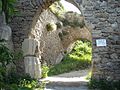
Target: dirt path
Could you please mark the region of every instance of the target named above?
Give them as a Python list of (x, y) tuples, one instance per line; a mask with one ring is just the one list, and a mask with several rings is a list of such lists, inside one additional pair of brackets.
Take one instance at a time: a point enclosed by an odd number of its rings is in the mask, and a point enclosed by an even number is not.
[(82, 77), (88, 75), (88, 74), (90, 70), (91, 69), (86, 69), (84, 70), (74, 71), (67, 73), (62, 74), (54, 76), (52, 77), (65, 77), (69, 78), (74, 77)]
[(85, 69), (87, 70), (72, 71), (74, 72), (66, 73), (62, 74), (53, 76), (52, 77), (48, 77), (44, 79), (40, 80), (43, 81), (44, 81), (48, 82), (45, 89), (43, 90), (88, 90), (87, 84), (88, 82), (88, 80), (86, 80), (86, 77), (90, 71), (90, 69)]

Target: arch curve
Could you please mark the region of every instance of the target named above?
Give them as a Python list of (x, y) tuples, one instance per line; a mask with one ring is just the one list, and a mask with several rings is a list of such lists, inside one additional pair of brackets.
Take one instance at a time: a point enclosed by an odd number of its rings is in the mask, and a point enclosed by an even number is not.
[[(93, 76), (96, 78), (107, 78), (108, 76), (112, 78), (113, 79), (120, 79), (120, 72), (116, 72), (119, 71), (119, 59), (120, 61), (119, 52), (119, 35), (120, 21), (119, 8), (120, 10), (119, 0), (109, 0), (111, 1), (105, 0), (104, 2), (100, 2), (100, 0), (82, 0), (87, 2), (84, 2), (84, 11), (85, 20), (87, 23), (91, 23), (92, 27), (92, 32), (93, 50), (93, 72)], [(25, 0), (19, 0), (16, 6), (16, 7), (20, 12), (21, 14), (18, 16), (14, 16), (11, 21), (10, 25), (12, 29), (13, 35), (13, 41), (15, 49), (16, 50), (21, 49), (21, 43), (22, 43), (24, 39), (29, 37), (29, 33), (31, 33), (31, 25), (33, 22), (33, 17), (37, 15), (38, 12), (40, 14), (43, 10), (48, 8), (53, 2), (54, 2), (58, 0), (31, 0), (32, 1), (36, 1), (34, 2), (30, 2), (30, 0)], [(96, 39), (106, 39), (108, 45), (104, 47), (97, 47), (96, 44)], [(39, 2), (40, 5), (34, 3), (37, 2)], [(22, 72), (23, 70), (19, 71)], [(33, 3), (33, 5), (30, 4)], [(22, 62), (21, 66), (23, 64)], [(36, 22), (35, 20), (34, 22)], [(37, 21), (37, 18), (36, 19)]]

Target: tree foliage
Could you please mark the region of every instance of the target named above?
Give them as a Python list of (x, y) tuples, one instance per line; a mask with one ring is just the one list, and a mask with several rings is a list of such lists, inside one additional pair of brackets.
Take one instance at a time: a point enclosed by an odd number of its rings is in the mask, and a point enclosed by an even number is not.
[(6, 20), (8, 23), (8, 19), (12, 16), (14, 15), (17, 10), (16, 11), (14, 4), (15, 6), (16, 0), (0, 0), (0, 12), (4, 12), (5, 14)]

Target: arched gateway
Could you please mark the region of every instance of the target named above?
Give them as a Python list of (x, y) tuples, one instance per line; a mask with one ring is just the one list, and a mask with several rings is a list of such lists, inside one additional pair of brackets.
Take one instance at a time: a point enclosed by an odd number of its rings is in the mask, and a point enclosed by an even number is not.
[[(82, 2), (80, 4), (82, 8), (83, 15), (85, 18), (85, 23), (86, 21), (88, 27), (91, 28), (92, 32), (93, 51), (93, 55), (92, 62), (93, 60), (92, 67), (93, 77), (99, 79), (99, 78), (103, 78), (110, 79), (108, 78), (115, 79), (120, 79), (120, 33), (120, 1), (118, 0), (80, 0)], [(31, 40), (35, 45), (39, 47), (39, 44), (35, 41), (32, 39), (40, 39), (44, 37), (45, 39), (45, 33), (43, 33), (41, 26), (42, 25), (44, 26), (46, 20), (50, 21), (49, 19), (53, 18), (55, 22), (55, 19), (53, 17), (47, 18), (47, 14), (46, 16), (44, 16), (45, 14), (42, 15), (42, 12), (43, 13), (47, 12), (45, 10), (53, 3), (58, 0), (18, 0), (17, 5), (16, 3), (16, 8), (20, 11), (20, 15), (18, 16), (14, 16), (10, 24), (13, 32), (13, 41), (15, 50), (21, 49), (22, 47), (22, 43), (27, 37), (27, 39), (31, 39)], [(38, 51), (33, 52), (38, 54), (38, 58), (41, 54), (39, 49), (38, 47)], [(41, 19), (40, 17), (46, 17), (46, 18), (46, 19)], [(18, 62), (22, 64), (18, 66), (22, 66), (23, 63), (22, 62)], [(71, 0), (66, 0), (69, 1), (73, 1)], [(28, 41), (26, 40), (29, 44), (29, 40)], [(38, 24), (41, 23), (42, 21), (42, 24)], [(76, 0), (76, 1), (80, 1), (78, 0)], [(34, 35), (35, 33), (36, 35), (36, 36)], [(43, 45), (44, 47), (44, 42)]]

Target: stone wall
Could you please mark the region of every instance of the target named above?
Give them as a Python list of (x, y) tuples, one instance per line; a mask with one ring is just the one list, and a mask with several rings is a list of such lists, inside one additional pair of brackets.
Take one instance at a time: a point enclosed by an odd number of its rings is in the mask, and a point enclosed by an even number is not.
[[(120, 65), (120, 3), (119, 5), (120, 1), (118, 0), (82, 0), (82, 4), (83, 14), (85, 16), (85, 20), (89, 27), (92, 28), (93, 46), (93, 77), (96, 78), (118, 79), (120, 79), (120, 69), (119, 71)], [(47, 7), (57, 0), (47, 0), (43, 2), (42, 0), (34, 0), (37, 1), (41, 1), (39, 5), (37, 5), (37, 3), (32, 2), (32, 6), (30, 0), (21, 0), (16, 4), (17, 6), (15, 7), (17, 7), (21, 14), (18, 16), (14, 16), (12, 20), (11, 25), (13, 33), (13, 38), (14, 46), (16, 50), (20, 48), (21, 48), (21, 44), (23, 40), (29, 36), (30, 36), (29, 34), (33, 28), (30, 27), (36, 26), (31, 24), (34, 23), (38, 20), (39, 16), (36, 16), (40, 14), (35, 14), (37, 10), (39, 11), (36, 13), (40, 13), (44, 10), (43, 9), (49, 8)], [(97, 47), (96, 44), (96, 39), (106, 39), (107, 41), (107, 46), (103, 47)], [(37, 18), (33, 18), (34, 17), (35, 17)], [(38, 7), (39, 6), (39, 10)], [(32, 20), (34, 19), (34, 21)]]
[(62, 50), (62, 48), (63, 48), (59, 37), (58, 34), (60, 30), (59, 31), (56, 27), (55, 30), (50, 30), (52, 31), (47, 30), (46, 25), (47, 27), (47, 24), (51, 23), (55, 23), (53, 24), (57, 23), (58, 20), (57, 19), (55, 15), (48, 10), (44, 10), (41, 14), (38, 15), (39, 17), (37, 22), (35, 24), (33, 20), (33, 25), (32, 29), (31, 34), (30, 36), (35, 38), (36, 39), (40, 42), (40, 48), (39, 46), (41, 53), (42, 59), (41, 63), (42, 62), (46, 61), (48, 64), (55, 64), (59, 62), (56, 62), (57, 57), (58, 57)]
[[(120, 1), (118, 0), (107, 0), (107, 3), (106, 0), (101, 0), (103, 1), (97, 0), (83, 0), (82, 7), (83, 5), (83, 10), (86, 22), (92, 26), (93, 30), (92, 29), (93, 45), (93, 75), (95, 78), (99, 78), (116, 79), (120, 79), (120, 69), (119, 71), (120, 65), (120, 3), (119, 5)], [(96, 44), (96, 39), (106, 39), (107, 43), (107, 46), (103, 47), (97, 47)]]

